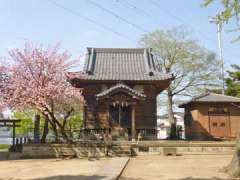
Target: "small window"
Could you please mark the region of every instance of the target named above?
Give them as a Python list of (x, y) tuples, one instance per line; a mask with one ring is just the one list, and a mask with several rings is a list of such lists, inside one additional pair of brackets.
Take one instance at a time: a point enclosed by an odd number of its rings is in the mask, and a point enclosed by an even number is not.
[(213, 125), (211, 126), (217, 126), (217, 123), (215, 122), (211, 124)]
[(210, 112), (208, 113), (215, 114), (227, 114), (229, 111), (230, 110), (226, 107), (209, 107), (208, 111)]
[(213, 112), (214, 110), (213, 106), (212, 108), (211, 106), (209, 109), (209, 112)]
[(221, 127), (225, 127), (225, 123), (221, 123), (220, 125)]

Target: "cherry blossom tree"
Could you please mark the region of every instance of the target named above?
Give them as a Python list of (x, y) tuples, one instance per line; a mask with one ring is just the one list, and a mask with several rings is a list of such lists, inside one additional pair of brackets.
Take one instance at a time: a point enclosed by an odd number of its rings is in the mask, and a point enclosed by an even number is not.
[(2, 64), (0, 68), (1, 73), (0, 90), (1, 106), (6, 106), (14, 110), (34, 109), (41, 113), (46, 120), (46, 123), (50, 123), (55, 133), (56, 137), (58, 137), (58, 129), (67, 142), (71, 141), (66, 130), (67, 126), (65, 125), (68, 118), (70, 117), (74, 110), (73, 102), (83, 102), (83, 98), (80, 90), (70, 85), (66, 80), (66, 74), (71, 68), (77, 64), (78, 60), (70, 60), (70, 56), (68, 52), (60, 50), (60, 45), (58, 44), (52, 47), (44, 48), (41, 46), (37, 46), (37, 47), (30, 43), (26, 43), (23, 49), (14, 49), (9, 52), (11, 63), (8, 65)]

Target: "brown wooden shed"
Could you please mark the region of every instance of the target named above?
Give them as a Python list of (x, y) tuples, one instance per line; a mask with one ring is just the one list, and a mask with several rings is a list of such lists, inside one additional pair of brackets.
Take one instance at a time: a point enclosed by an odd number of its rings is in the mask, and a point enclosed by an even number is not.
[(161, 92), (168, 87), (173, 77), (169, 74), (160, 73), (151, 53), (150, 49), (140, 48), (87, 48), (85, 63), (83, 72), (69, 74), (69, 79), (72, 85), (79, 88), (83, 88), (83, 95), (86, 101), (84, 123), (85, 128), (89, 129), (110, 128), (118, 127), (125, 128), (133, 140), (136, 136), (135, 130), (144, 129), (152, 129), (156, 128), (156, 96)]
[(178, 107), (185, 108), (185, 115), (184, 119), (185, 127), (185, 134), (187, 139), (203, 140), (204, 139), (218, 139), (216, 138), (225, 139), (234, 139), (239, 135), (240, 131), (240, 98), (223, 95), (212, 93), (208, 93), (194, 98), (192, 100), (182, 104)]

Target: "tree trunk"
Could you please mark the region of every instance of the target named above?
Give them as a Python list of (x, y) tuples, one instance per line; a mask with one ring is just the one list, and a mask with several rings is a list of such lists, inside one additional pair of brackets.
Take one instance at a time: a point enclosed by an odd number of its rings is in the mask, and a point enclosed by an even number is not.
[(35, 116), (34, 123), (34, 143), (38, 144), (39, 142), (40, 144), (40, 115), (36, 114)]
[(176, 139), (177, 135), (176, 134), (176, 121), (174, 117), (173, 106), (173, 96), (172, 91), (170, 87), (168, 87), (167, 90), (167, 100), (168, 114), (170, 126), (170, 139)]
[(50, 111), (47, 111), (47, 115), (49, 116), (49, 122), (50, 122), (54, 132), (55, 136), (55, 142), (59, 142), (58, 127), (62, 135), (63, 139), (65, 139), (68, 143), (72, 142), (69, 138), (65, 130), (63, 125), (58, 121), (54, 115), (54, 113)]
[(44, 127), (42, 136), (41, 141), (41, 143), (46, 143), (46, 138), (48, 134), (49, 130), (49, 122), (47, 121), (50, 121), (46, 118), (44, 122)]
[(63, 137), (66, 141), (67, 143), (71, 143), (73, 141), (71, 140), (70, 139), (67, 134), (65, 130), (62, 126), (58, 127), (60, 128), (61, 133)]
[[(58, 128), (56, 127), (58, 127), (63, 137), (67, 142), (68, 143), (72, 142), (69, 138), (63, 126), (63, 124), (62, 126), (58, 120), (57, 120), (53, 114), (51, 114), (52, 120), (55, 125), (56, 130)], [(59, 132), (55, 131), (55, 133), (57, 133)], [(58, 133), (57, 136), (55, 136), (59, 138), (58, 135)], [(58, 140), (59, 142), (59, 139)]]
[(52, 125), (52, 127), (55, 137), (55, 141), (56, 143), (59, 142), (59, 137), (57, 127), (55, 122), (54, 122), (50, 125)]
[(223, 169), (226, 172), (230, 175), (234, 177), (240, 177), (240, 140), (239, 137), (236, 143), (236, 150), (231, 161), (229, 165)]

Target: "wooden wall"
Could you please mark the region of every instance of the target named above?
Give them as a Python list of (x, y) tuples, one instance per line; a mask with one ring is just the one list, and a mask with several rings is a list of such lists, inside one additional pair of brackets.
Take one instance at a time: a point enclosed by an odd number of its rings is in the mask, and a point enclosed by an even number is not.
[[(101, 85), (90, 85), (86, 87), (85, 87), (83, 91), (83, 95), (85, 99), (86, 103), (85, 110), (85, 120), (86, 128), (102, 128), (109, 127), (108, 116), (109, 118), (108, 111), (108, 105), (105, 103), (96, 101), (95, 95), (102, 91), (101, 90)], [(144, 89), (144, 93), (147, 97), (146, 100), (138, 101), (136, 105), (136, 128), (143, 128), (147, 127), (152, 128), (156, 127), (157, 120), (156, 119), (156, 101), (157, 91), (158, 91), (154, 85), (143, 85)], [(132, 87), (135, 85), (131, 85)], [(116, 84), (111, 84), (114, 85)]]
[[(210, 129), (209, 111), (209, 107), (212, 107), (216, 104), (212, 103), (193, 103), (191, 104), (186, 106), (185, 109), (185, 134), (187, 139), (195, 139), (200, 140), (209, 139), (213, 137)], [(240, 132), (240, 109), (234, 106), (229, 103), (223, 103), (219, 104), (218, 102), (218, 106), (227, 107), (229, 110), (228, 117), (229, 115), (230, 132), (229, 137), (225, 137), (228, 138), (236, 138), (237, 136)]]
[(236, 138), (237, 137), (239, 136), (240, 132), (240, 109), (234, 106), (231, 106), (230, 111), (230, 124), (231, 132), (231, 136)]

